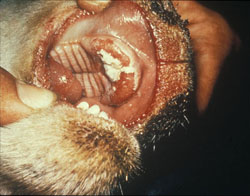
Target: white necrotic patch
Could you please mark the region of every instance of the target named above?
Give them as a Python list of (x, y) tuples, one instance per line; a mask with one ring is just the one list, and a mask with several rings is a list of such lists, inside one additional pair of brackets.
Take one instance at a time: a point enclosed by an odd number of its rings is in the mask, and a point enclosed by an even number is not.
[(116, 69), (121, 69), (122, 67), (122, 65), (120, 61), (112, 56), (111, 54), (102, 49), (97, 53), (102, 56), (101, 57), (101, 58), (104, 63), (111, 66)]
[(120, 71), (120, 69), (116, 69), (111, 66), (107, 64), (104, 64), (104, 66), (105, 72), (111, 81), (114, 82), (120, 80), (121, 69)]
[(65, 75), (61, 76), (59, 79), (60, 83), (67, 83), (67, 79)]
[(112, 82), (116, 82), (116, 81), (120, 80), (120, 75), (122, 72), (127, 73), (135, 73), (136, 71), (134, 67), (131, 64), (127, 67), (123, 67), (121, 62), (117, 59), (115, 58), (109, 53), (102, 49), (98, 52), (98, 55), (100, 55), (101, 59), (104, 64), (104, 68), (107, 75)]

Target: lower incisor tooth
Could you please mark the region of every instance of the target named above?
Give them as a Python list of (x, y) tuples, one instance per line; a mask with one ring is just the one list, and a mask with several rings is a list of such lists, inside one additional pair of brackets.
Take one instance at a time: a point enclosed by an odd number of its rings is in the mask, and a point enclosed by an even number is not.
[(89, 108), (89, 104), (86, 102), (82, 102), (76, 106), (78, 107), (76, 108), (79, 108), (83, 110), (87, 110), (86, 112), (89, 114), (98, 115), (98, 117), (100, 117), (104, 119), (108, 120), (109, 118), (106, 112), (102, 111), (100, 113), (100, 107), (98, 105), (94, 105)]
[(89, 109), (89, 104), (86, 102), (82, 102), (76, 106), (78, 107), (76, 108), (79, 108), (85, 110)]
[(90, 107), (87, 111), (88, 114), (91, 114), (96, 115), (100, 113), (100, 107), (98, 105), (94, 105)]
[(101, 113), (100, 111), (100, 114), (98, 116), (107, 120), (109, 119), (107, 113), (106, 113), (102, 111)]

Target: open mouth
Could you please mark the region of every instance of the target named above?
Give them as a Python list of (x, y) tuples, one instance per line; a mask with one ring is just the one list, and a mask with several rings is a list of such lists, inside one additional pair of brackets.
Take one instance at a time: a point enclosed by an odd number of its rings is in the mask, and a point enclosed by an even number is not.
[(139, 124), (142, 124), (165, 106), (167, 102), (179, 94), (187, 92), (190, 84), (190, 77), (188, 69), (189, 59), (187, 52), (188, 42), (182, 29), (177, 25), (170, 26), (162, 21), (155, 13), (147, 11), (146, 6), (142, 1), (135, 2), (125, 1), (114, 1), (108, 8), (98, 14), (90, 13), (85, 10), (77, 10), (73, 15), (72, 14), (57, 32), (61, 33), (51, 35), (44, 51), (44, 62), (35, 67), (35, 76), (34, 83), (52, 90), (57, 94), (59, 98), (79, 108), (85, 109), (87, 113), (107, 119), (111, 118), (121, 123), (127, 127), (133, 127)]

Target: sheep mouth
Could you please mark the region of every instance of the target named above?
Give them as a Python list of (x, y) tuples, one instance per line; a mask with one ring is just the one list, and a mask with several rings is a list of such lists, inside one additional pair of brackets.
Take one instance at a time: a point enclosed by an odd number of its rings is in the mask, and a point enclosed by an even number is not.
[[(171, 73), (170, 69), (178, 63), (183, 64), (184, 70), (187, 66), (185, 60), (175, 58), (182, 53), (181, 46), (172, 44), (172, 48), (165, 48), (162, 44), (162, 35), (158, 35), (154, 28), (157, 27), (158, 23), (154, 24), (148, 20), (148, 15), (140, 4), (128, 1), (114, 1), (108, 8), (98, 14), (90, 13), (85, 10), (77, 11), (73, 14), (59, 31), (60, 35), (54, 36), (47, 49), (43, 68), (36, 68), (36, 81), (39, 81), (39, 85), (54, 91), (60, 99), (85, 110), (90, 114), (108, 119), (112, 119), (121, 123), (127, 127), (133, 127), (147, 120), (151, 116), (158, 112), (160, 108), (155, 107), (157, 103), (161, 108), (166, 102), (166, 101), (187, 88), (188, 79), (184, 72), (179, 81), (173, 85), (167, 81), (175, 77), (176, 73)], [(164, 55), (164, 50), (173, 50), (173, 57)], [(171, 46), (171, 38), (170, 42), (165, 44)], [(184, 42), (182, 37), (180, 43)], [(175, 86), (180, 87), (178, 91)], [(164, 85), (164, 81), (166, 86), (161, 90)], [(163, 48), (159, 50), (159, 46)], [(172, 74), (172, 77), (167, 75)]]
[(118, 107), (129, 101), (138, 90), (140, 85), (142, 64), (139, 58), (130, 46), (119, 39), (108, 35), (98, 35), (85, 35), (79, 40), (63, 42), (58, 44), (55, 48), (50, 51), (49, 62), (49, 66), (51, 81), (51, 85), (53, 90), (66, 100), (74, 104), (82, 98), (98, 98), (102, 104), (115, 107)]

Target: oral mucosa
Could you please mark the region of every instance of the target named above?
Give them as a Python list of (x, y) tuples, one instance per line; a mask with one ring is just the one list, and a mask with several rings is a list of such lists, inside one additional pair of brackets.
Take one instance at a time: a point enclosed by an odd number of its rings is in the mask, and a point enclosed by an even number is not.
[(148, 7), (149, 3), (143, 1), (139, 2), (122, 1), (112, 2), (110, 7), (106, 9), (101, 13), (95, 14), (82, 11), (82, 15), (65, 29), (60, 38), (56, 40), (47, 55), (48, 60), (47, 67), (50, 83), (49, 88), (57, 93), (62, 100), (65, 100), (76, 106), (83, 102), (87, 102), (90, 106), (97, 105), (111, 118), (123, 124), (128, 127), (132, 127), (148, 120), (166, 106), (167, 102), (182, 93), (187, 93), (191, 88), (191, 77), (189, 67), (190, 60), (188, 55), (189, 39), (182, 27), (164, 22), (155, 13), (150, 11)]

